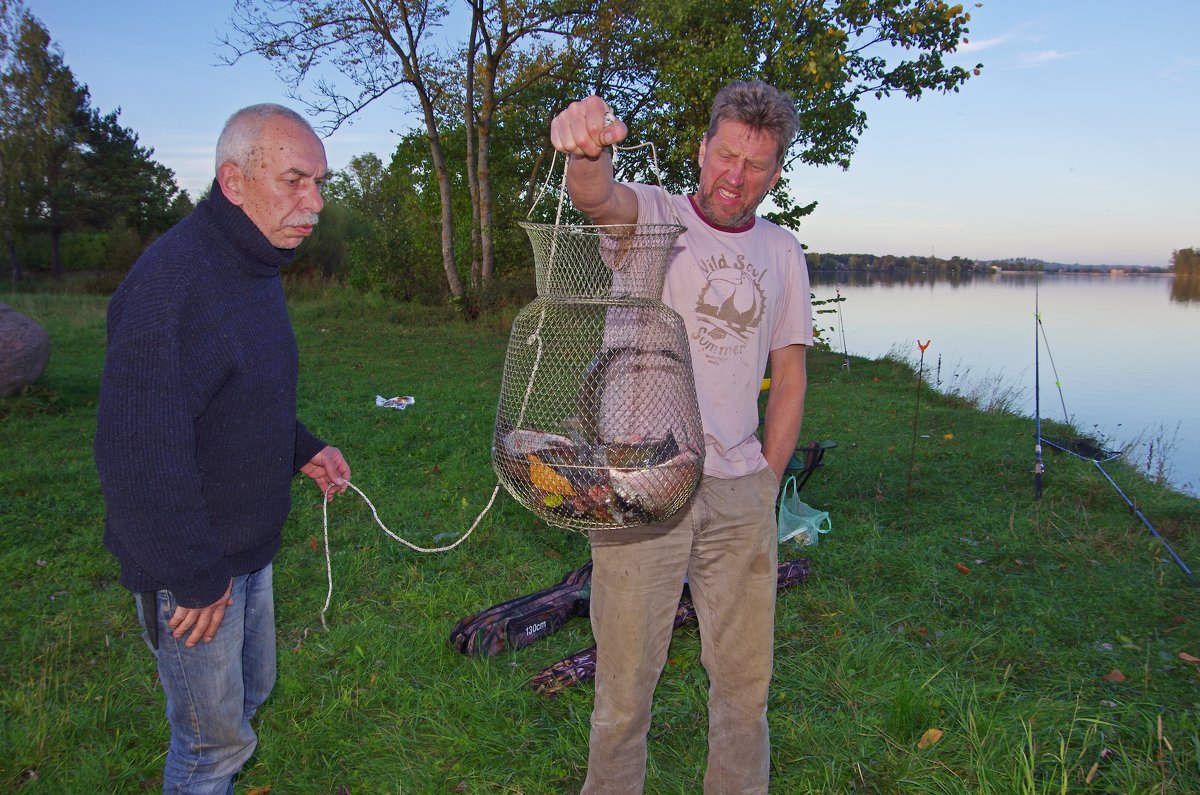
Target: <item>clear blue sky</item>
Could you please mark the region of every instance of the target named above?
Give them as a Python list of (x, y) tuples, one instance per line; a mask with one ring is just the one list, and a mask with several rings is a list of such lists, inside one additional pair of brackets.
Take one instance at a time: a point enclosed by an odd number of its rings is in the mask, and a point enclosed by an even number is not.
[[(1031, 257), (1070, 263), (1165, 266), (1173, 249), (1200, 245), (1200, 47), (1200, 0), (1165, 0), (1140, 6), (1124, 0), (991, 0), (972, 10), (971, 34), (955, 62), (985, 69), (956, 95), (930, 95), (917, 102), (898, 97), (865, 103), (869, 124), (849, 170), (802, 168), (791, 175), (797, 199), (820, 202), (798, 235), (814, 251), (980, 258)], [(194, 195), (211, 181), (213, 144), (224, 120), (238, 106), (274, 100), (294, 106), (268, 64), (256, 58), (223, 66), (218, 38), (226, 29), (232, 2), (156, 0), (27, 0), (101, 110), (122, 109), (121, 118)], [(387, 161), (399, 131), (409, 128), (410, 97), (401, 94), (372, 108), (357, 122), (326, 140), (331, 168), (343, 167), (353, 155), (373, 150)]]

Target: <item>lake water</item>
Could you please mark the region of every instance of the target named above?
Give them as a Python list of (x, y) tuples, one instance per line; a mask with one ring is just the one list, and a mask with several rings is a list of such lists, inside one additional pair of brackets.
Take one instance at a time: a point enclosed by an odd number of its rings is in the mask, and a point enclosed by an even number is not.
[[(1040, 412), (1043, 419), (1063, 421), (1064, 407), (1073, 425), (1117, 450), (1132, 444), (1131, 461), (1157, 470), (1161, 454), (1165, 455), (1166, 474), (1173, 487), (1200, 496), (1200, 296), (1182, 297), (1170, 275), (993, 274), (956, 280), (919, 274), (903, 282), (857, 274), (816, 271), (811, 276), (816, 299), (845, 298), (838, 313), (819, 314), (816, 319), (836, 351), (848, 354), (874, 359), (894, 352), (916, 364), (920, 354), (916, 341), (932, 341), (924, 355), (926, 379), (944, 391), (970, 392), (970, 385), (998, 384), (1010, 394), (1012, 410), (1034, 417), (1035, 352), (1040, 360)], [(1042, 333), (1036, 329), (1035, 295), (1042, 320)]]

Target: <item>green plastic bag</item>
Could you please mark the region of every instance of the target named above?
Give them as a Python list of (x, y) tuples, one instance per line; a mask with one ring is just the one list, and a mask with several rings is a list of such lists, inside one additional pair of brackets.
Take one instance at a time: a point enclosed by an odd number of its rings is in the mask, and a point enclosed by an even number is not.
[(799, 499), (795, 476), (789, 476), (782, 487), (778, 507), (778, 539), (780, 543), (795, 538), (800, 545), (817, 545), (820, 534), (829, 532), (832, 528), (832, 523), (828, 513), (811, 507)]

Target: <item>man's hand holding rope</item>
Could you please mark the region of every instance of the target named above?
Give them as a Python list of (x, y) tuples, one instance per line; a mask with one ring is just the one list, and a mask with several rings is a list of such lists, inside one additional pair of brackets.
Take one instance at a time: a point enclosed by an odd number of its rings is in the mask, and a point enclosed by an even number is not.
[(301, 472), (312, 479), (324, 495), (326, 500), (332, 500), (333, 494), (346, 491), (351, 475), (349, 466), (338, 448), (331, 446), (326, 446), (313, 457), (308, 463), (301, 467)]

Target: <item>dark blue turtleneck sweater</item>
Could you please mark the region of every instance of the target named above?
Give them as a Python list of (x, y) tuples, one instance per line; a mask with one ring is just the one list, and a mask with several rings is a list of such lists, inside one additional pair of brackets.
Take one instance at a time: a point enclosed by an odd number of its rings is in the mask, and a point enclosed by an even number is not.
[(185, 608), (209, 605), (223, 594), (230, 577), (251, 572), (269, 563), (279, 546), (282, 526), (290, 508), (290, 480), (324, 445), (296, 421), (297, 350), (282, 291), (280, 269), (291, 261), (292, 252), (275, 249), (239, 207), (230, 204), (215, 183), (208, 199), (146, 250), (115, 293), (108, 308), (108, 347), (101, 387), (94, 452), (106, 505), (105, 544), (120, 562), (122, 585), (134, 592), (168, 589)]

